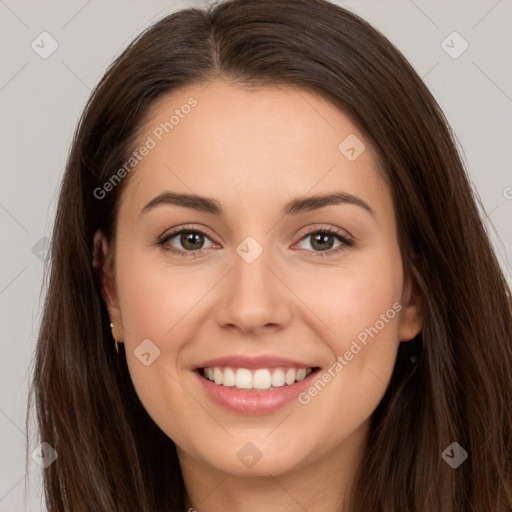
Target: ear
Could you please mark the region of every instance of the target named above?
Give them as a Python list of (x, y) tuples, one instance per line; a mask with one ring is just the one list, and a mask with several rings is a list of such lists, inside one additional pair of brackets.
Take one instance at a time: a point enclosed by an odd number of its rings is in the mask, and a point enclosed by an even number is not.
[(113, 338), (119, 342), (123, 342), (123, 328), (122, 319), (117, 292), (115, 284), (115, 277), (113, 261), (113, 252), (109, 246), (105, 236), (101, 230), (95, 232), (93, 247), (93, 266), (98, 270), (101, 281), (101, 292), (109, 314), (111, 322), (114, 326), (112, 333)]
[(425, 310), (424, 297), (418, 285), (418, 275), (414, 266), (412, 266), (405, 280), (402, 298), (402, 303), (403, 307), (399, 332), (399, 337), (400, 341), (410, 341), (421, 331), (425, 318)]

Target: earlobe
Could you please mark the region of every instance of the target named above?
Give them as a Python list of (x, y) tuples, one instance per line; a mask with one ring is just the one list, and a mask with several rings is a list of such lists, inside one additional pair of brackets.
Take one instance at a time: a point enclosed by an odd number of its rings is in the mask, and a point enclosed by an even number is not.
[(118, 298), (115, 283), (112, 256), (109, 246), (105, 236), (101, 230), (97, 230), (95, 234), (93, 244), (93, 266), (98, 270), (101, 281), (101, 293), (109, 314), (111, 322), (115, 325), (112, 332), (114, 339), (121, 342), (120, 336), (123, 330)]
[(399, 337), (401, 342), (409, 341), (419, 334), (423, 326), (425, 315), (425, 310), (424, 297), (418, 284), (416, 268), (412, 267), (408, 275), (404, 288), (402, 302), (403, 307), (400, 326)]

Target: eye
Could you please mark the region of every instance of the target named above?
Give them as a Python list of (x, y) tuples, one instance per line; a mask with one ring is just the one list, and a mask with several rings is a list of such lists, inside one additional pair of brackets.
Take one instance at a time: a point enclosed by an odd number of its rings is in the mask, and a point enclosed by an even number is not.
[[(163, 249), (177, 254), (180, 256), (187, 257), (191, 256), (194, 257), (202, 255), (204, 251), (204, 243), (205, 239), (210, 240), (212, 245), (208, 247), (211, 247), (215, 245), (209, 238), (207, 234), (201, 230), (196, 228), (192, 229), (192, 228), (183, 227), (165, 235), (157, 242)], [(183, 248), (177, 248), (172, 244), (179, 244)]]
[[(301, 242), (310, 240), (309, 245), (311, 249), (305, 248), (308, 250), (313, 250), (316, 256), (324, 256), (331, 255), (354, 245), (354, 241), (350, 239), (346, 233), (333, 228), (317, 228), (306, 233), (306, 235), (301, 238)], [(332, 248), (336, 240), (339, 242), (339, 246)]]

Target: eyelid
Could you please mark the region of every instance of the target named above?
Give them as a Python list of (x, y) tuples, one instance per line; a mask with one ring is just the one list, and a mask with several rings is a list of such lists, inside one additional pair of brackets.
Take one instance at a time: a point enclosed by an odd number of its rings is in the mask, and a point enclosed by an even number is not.
[(347, 249), (355, 245), (354, 237), (346, 231), (336, 227), (322, 225), (318, 225), (308, 229), (305, 233), (303, 233), (298, 242), (292, 247), (294, 247), (314, 233), (326, 233), (338, 239), (340, 243), (339, 247), (332, 248), (325, 251), (320, 251), (304, 250), (308, 257), (327, 257), (337, 255)]
[(333, 226), (322, 224), (316, 224), (311, 227), (306, 228), (306, 231), (302, 233), (300, 240), (309, 235), (313, 233), (320, 232), (328, 232), (334, 235), (341, 236), (351, 241), (355, 241), (354, 237), (351, 233), (344, 229)]
[(207, 228), (200, 225), (192, 224), (186, 224), (169, 230), (159, 237), (157, 238), (160, 240), (167, 239), (171, 238), (184, 231), (197, 232), (206, 236), (211, 239), (216, 237), (212, 235), (212, 234)]
[(185, 253), (189, 255), (192, 254), (196, 254), (198, 255), (203, 253), (206, 249), (201, 249), (194, 251), (185, 251), (181, 249), (177, 249), (173, 247), (168, 247), (167, 242), (171, 239), (179, 235), (183, 232), (193, 232), (198, 233), (204, 236), (210, 240), (214, 245), (220, 245), (211, 238), (213, 238), (209, 233), (206, 228), (201, 227), (197, 227), (197, 225), (183, 225), (169, 231), (158, 237), (156, 244), (164, 249), (170, 252), (176, 253), (180, 254)]

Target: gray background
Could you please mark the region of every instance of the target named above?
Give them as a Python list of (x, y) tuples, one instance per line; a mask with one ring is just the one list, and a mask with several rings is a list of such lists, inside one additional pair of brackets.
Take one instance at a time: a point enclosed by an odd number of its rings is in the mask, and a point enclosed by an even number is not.
[[(24, 510), (41, 510), (41, 468), (30, 458), (30, 478), (27, 483), (24, 474), (26, 401), (29, 377), (42, 306), (43, 261), (51, 231), (58, 189), (76, 122), (92, 88), (113, 59), (138, 32), (170, 11), (186, 6), (200, 6), (205, 2), (117, 1), (94, 0), (33, 2), (10, 0), (0, 0), (0, 117), (1, 150), (0, 155), (0, 233), (2, 244), (0, 275), (1, 352), (0, 357), (0, 512), (16, 512)], [(484, 217), (508, 280), (512, 283), (511, 260), (512, 248), (512, 181), (510, 144), (512, 140), (512, 67), (510, 59), (512, 42), (512, 0), (445, 1), (409, 0), (384, 1), (355, 0), (338, 2), (361, 15), (380, 30), (401, 50), (425, 81), (443, 109), (462, 145), (468, 170), (484, 205)], [(46, 30), (58, 42), (58, 49), (48, 58), (43, 60), (30, 46)], [(458, 58), (451, 58), (441, 44), (454, 30), (470, 45)], [(461, 39), (448, 40), (453, 52), (461, 48)], [(80, 336), (80, 326), (76, 326), (76, 335)], [(27, 501), (23, 496), (27, 485)], [(30, 451), (37, 445), (32, 441)]]

